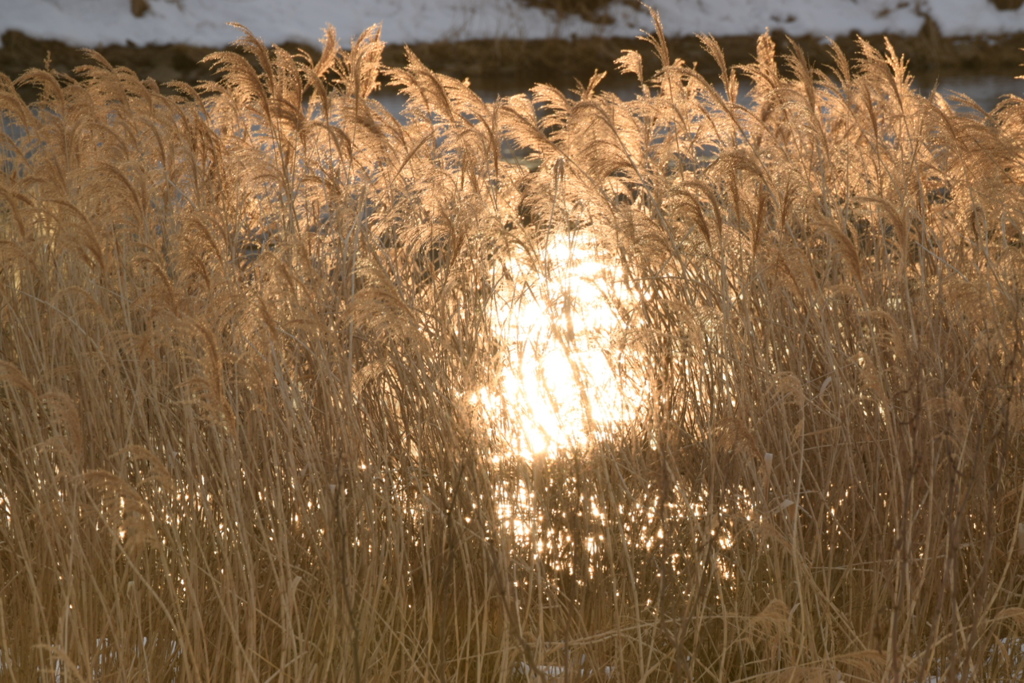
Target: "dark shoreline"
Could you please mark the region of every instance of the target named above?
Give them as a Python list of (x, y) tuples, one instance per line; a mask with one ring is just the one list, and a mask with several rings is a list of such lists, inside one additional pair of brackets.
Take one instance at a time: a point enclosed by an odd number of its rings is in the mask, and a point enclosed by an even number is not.
[[(577, 81), (585, 82), (596, 71), (609, 71), (609, 84), (615, 84), (614, 61), (624, 49), (638, 49), (644, 54), (646, 67), (651, 73), (658, 63), (648, 44), (635, 38), (598, 39), (582, 38), (567, 40), (482, 40), (409, 45), (430, 69), (458, 78), (469, 78), (475, 87), (493, 91), (518, 92), (539, 81), (569, 88)], [(976, 74), (1015, 76), (1022, 73), (1024, 33), (976, 37), (944, 37), (930, 20), (917, 36), (889, 36), (895, 51), (908, 59), (911, 72), (922, 81)], [(152, 78), (161, 83), (176, 80), (192, 83), (211, 78), (213, 74), (200, 60), (215, 49), (178, 44), (142, 46), (128, 45), (101, 46), (95, 49), (113, 65), (130, 67), (143, 78)], [(57, 41), (36, 39), (10, 29), (2, 35), (3, 46), (0, 50), (0, 71), (13, 79), (31, 68), (42, 68), (48, 62), (56, 71), (67, 72), (89, 61), (80, 49)], [(709, 77), (717, 76), (717, 68), (694, 35), (669, 39), (671, 55), (692, 64)], [(718, 38), (730, 66), (749, 63), (754, 55), (757, 36)], [(828, 42), (816, 36), (792, 38), (816, 67), (831, 66)], [(405, 65), (404, 46), (388, 44), (383, 55), (387, 66)], [(858, 54), (857, 36), (851, 34), (835, 41), (849, 58)], [(781, 54), (789, 51), (789, 38), (781, 32), (772, 33)], [(288, 50), (302, 49), (317, 55), (317, 46), (284, 43)], [(871, 45), (884, 50), (885, 36), (865, 36)]]

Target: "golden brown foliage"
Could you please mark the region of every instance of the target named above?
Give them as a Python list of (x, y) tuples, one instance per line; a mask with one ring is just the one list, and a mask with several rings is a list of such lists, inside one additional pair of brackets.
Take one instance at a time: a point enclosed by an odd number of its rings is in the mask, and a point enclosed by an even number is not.
[[(1024, 101), (1008, 97), (991, 113), (916, 92), (902, 60), (864, 45), (853, 63), (836, 49), (832, 74), (811, 69), (796, 48), (782, 58), (765, 35), (753, 64), (731, 69), (712, 38), (703, 41), (723, 73), (720, 88), (669, 55), (657, 17), (651, 41), (662, 61), (648, 81), (638, 53), (624, 53), (618, 67), (644, 81), (634, 101), (600, 91), (600, 74), (572, 96), (546, 86), (492, 104), (410, 56), (407, 68), (383, 69), (377, 28), (341, 50), (329, 30), (320, 60), (267, 47), (243, 29), (242, 55), (217, 53), (218, 80), (171, 95), (98, 57), (72, 77), (32, 70), (18, 80), (39, 92), (31, 105), (0, 83), (0, 680), (237, 681), (534, 680), (559, 667), (622, 681), (828, 680), (1019, 679), (1024, 582), (1024, 242)], [(529, 463), (501, 451), (503, 439), (469, 398), (494, 383), (505, 351), (492, 323), (511, 252), (539, 255), (550, 233), (586, 234), (621, 265), (624, 363), (646, 392), (619, 426), (556, 458)], [(399, 120), (372, 98), (381, 75), (402, 89), (408, 107)]]

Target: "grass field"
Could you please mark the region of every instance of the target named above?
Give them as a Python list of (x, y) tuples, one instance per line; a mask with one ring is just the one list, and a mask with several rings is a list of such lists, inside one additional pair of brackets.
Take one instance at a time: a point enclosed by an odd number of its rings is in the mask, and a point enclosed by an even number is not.
[[(1019, 680), (1023, 674), (1024, 580), (1024, 101), (1011, 97), (989, 112), (914, 91), (905, 62), (865, 45), (854, 58), (835, 50), (833, 70), (822, 74), (763, 37), (754, 63), (730, 68), (711, 37), (704, 44), (723, 72), (718, 88), (669, 54), (655, 17), (655, 65), (628, 51), (614, 66), (644, 82), (644, 94), (628, 102), (601, 91), (599, 76), (570, 96), (550, 86), (485, 104), (464, 83), (429, 70), (411, 54), (406, 68), (384, 68), (374, 29), (341, 51), (329, 32), (321, 59), (266, 48), (247, 33), (239, 43), (249, 55), (216, 54), (217, 80), (171, 94), (99, 59), (71, 77), (43, 70), (0, 81), (0, 571), (0, 681), (832, 681)], [(370, 97), (382, 77), (402, 88), (409, 105), (399, 120)], [(737, 102), (738, 77), (751, 80), (750, 101)], [(28, 84), (37, 91), (30, 105), (17, 92)]]

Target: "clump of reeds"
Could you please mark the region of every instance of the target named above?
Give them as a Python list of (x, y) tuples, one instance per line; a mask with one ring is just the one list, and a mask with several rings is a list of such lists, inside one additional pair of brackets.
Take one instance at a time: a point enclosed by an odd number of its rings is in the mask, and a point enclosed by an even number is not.
[[(730, 69), (712, 38), (704, 42), (723, 72), (719, 88), (670, 56), (655, 16), (656, 71), (630, 51), (617, 64), (644, 86), (634, 101), (600, 91), (600, 77), (570, 96), (546, 86), (492, 104), (410, 56), (407, 68), (384, 69), (376, 29), (341, 51), (328, 31), (320, 59), (266, 47), (246, 32), (238, 54), (213, 55), (220, 79), (170, 95), (97, 57), (72, 76), (35, 70), (0, 88), (0, 680), (534, 681), (558, 672), (565, 680), (895, 680), (1019, 678), (1024, 566), (1022, 156), (1024, 102), (1011, 96), (990, 113), (914, 91), (905, 63), (866, 45), (852, 63), (836, 49), (830, 72), (813, 70), (796, 49), (780, 59), (767, 35), (753, 64)], [(562, 233), (585, 235), (622, 273), (613, 301), (624, 323), (608, 353), (641, 394), (629, 416), (556, 457), (528, 462), (507, 451), (516, 406), (484, 415), (474, 397), (495, 383), (510, 352), (492, 320), (510, 296), (529, 296), (502, 265), (512, 253), (534, 271), (515, 278), (549, 278), (543, 244)], [(382, 75), (403, 90), (408, 108), (398, 120), (371, 97)], [(15, 89), (35, 86), (31, 105)]]

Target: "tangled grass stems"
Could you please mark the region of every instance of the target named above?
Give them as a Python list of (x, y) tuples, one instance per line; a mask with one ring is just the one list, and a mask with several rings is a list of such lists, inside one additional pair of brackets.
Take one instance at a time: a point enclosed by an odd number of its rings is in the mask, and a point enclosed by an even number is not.
[[(657, 17), (650, 41), (662, 61), (650, 75), (637, 52), (624, 52), (617, 67), (640, 78), (644, 93), (630, 102), (600, 91), (600, 75), (571, 96), (548, 87), (486, 104), (466, 84), (430, 71), (410, 53), (408, 67), (384, 69), (376, 28), (342, 51), (328, 30), (320, 59), (266, 47), (243, 29), (243, 57), (217, 53), (218, 80), (168, 95), (98, 57), (71, 76), (36, 70), (0, 83), (0, 658), (3, 680), (312, 681), (595, 679), (664, 681), (1019, 679), (1024, 536), (1021, 138), (1024, 102), (1010, 96), (991, 112), (966, 111), (913, 91), (905, 62), (865, 44), (852, 62), (836, 48), (831, 74), (812, 69), (795, 47), (781, 59), (766, 35), (752, 64), (730, 68), (713, 38), (703, 42), (723, 72), (721, 90), (670, 55)], [(520, 354), (492, 323), (509, 298), (535, 295), (524, 283), (557, 277), (543, 247), (554, 234), (585, 235), (621, 280), (601, 290), (622, 323), (607, 340), (608, 362), (639, 392), (629, 413), (552, 457), (526, 460), (508, 452), (520, 408), (507, 400), (484, 415), (477, 399)], [(371, 98), (382, 75), (403, 90), (408, 106), (400, 121)], [(570, 322), (578, 303), (552, 287), (553, 316)], [(753, 81), (749, 104), (736, 98), (739, 74)], [(26, 104), (15, 86), (34, 85), (39, 97)], [(528, 273), (509, 283), (511, 254)], [(572, 347), (575, 331), (565, 322), (557, 342)]]

